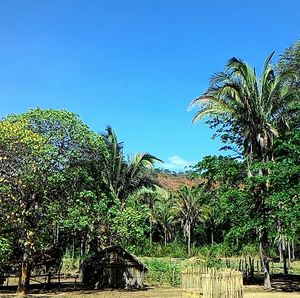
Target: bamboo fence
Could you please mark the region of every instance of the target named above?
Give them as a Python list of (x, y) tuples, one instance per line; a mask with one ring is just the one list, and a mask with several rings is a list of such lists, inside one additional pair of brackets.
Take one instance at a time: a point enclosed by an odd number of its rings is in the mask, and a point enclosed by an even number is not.
[(242, 273), (229, 269), (217, 270), (213, 268), (209, 268), (201, 269), (190, 268), (182, 272), (182, 297), (197, 298), (243, 298), (243, 277)]

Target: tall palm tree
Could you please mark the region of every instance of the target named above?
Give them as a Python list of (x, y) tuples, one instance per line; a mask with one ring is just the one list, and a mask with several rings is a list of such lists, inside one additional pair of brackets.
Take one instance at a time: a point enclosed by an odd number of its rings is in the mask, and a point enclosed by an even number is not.
[(191, 107), (201, 107), (194, 117), (193, 122), (201, 120), (204, 116), (208, 115), (220, 123), (229, 125), (236, 135), (234, 140), (238, 146), (243, 147), (245, 156), (251, 161), (255, 160), (262, 161), (273, 160), (273, 155), (272, 148), (274, 137), (278, 136), (278, 128), (280, 124), (285, 123), (289, 118), (289, 107), (298, 100), (295, 88), (292, 88), (293, 84), (297, 79), (296, 73), (288, 71), (276, 76), (271, 60), (274, 54), (274, 52), (266, 59), (260, 80), (257, 76), (255, 70), (243, 61), (236, 58), (230, 59), (226, 67), (225, 71), (213, 75), (210, 82), (210, 86), (204, 94), (192, 101)]
[(200, 192), (196, 189), (187, 186), (183, 186), (178, 190), (176, 198), (176, 208), (178, 212), (178, 216), (181, 223), (184, 229), (184, 233), (187, 239), (187, 247), (188, 255), (190, 258), (191, 252), (191, 242), (193, 238), (193, 233), (196, 223), (203, 221), (206, 217), (208, 208), (205, 205), (201, 203), (200, 198)]
[(112, 195), (120, 201), (120, 207), (123, 208), (127, 198), (130, 195), (143, 187), (152, 187), (157, 184), (150, 174), (155, 162), (161, 162), (161, 160), (148, 153), (138, 153), (128, 160), (124, 157), (123, 144), (118, 142), (116, 134), (111, 127), (107, 127), (106, 131), (103, 135), (108, 151), (108, 156), (104, 156), (104, 169), (103, 173), (104, 179)]
[[(227, 133), (223, 136), (223, 140), (229, 140), (237, 145), (243, 152), (247, 160), (249, 166), (255, 161), (264, 162), (273, 160), (273, 146), (274, 138), (278, 136), (281, 125), (287, 125), (290, 118), (291, 106), (298, 101), (297, 91), (294, 87), (298, 76), (293, 72), (289, 71), (284, 72), (276, 76), (271, 60), (274, 54), (274, 51), (266, 60), (263, 69), (261, 77), (257, 77), (255, 70), (243, 61), (236, 58), (231, 58), (226, 66), (225, 71), (215, 74), (211, 79), (209, 88), (204, 94), (192, 101), (191, 107), (201, 107), (194, 117), (193, 122), (196, 122), (206, 116), (210, 116), (215, 127), (219, 124), (224, 125), (221, 129)], [(266, 229), (262, 229), (259, 236), (260, 240), (261, 254), (262, 261), (264, 265), (265, 277), (265, 288), (271, 288), (270, 282), (268, 258), (267, 252), (268, 246), (268, 234)], [(248, 167), (248, 174), (251, 175), (250, 167)], [(261, 205), (265, 205), (262, 200)]]

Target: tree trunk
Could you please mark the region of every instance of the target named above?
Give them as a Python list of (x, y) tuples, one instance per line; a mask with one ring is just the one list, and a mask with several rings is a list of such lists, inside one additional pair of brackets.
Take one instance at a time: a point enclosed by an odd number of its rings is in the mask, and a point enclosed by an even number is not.
[(287, 250), (285, 239), (283, 235), (281, 237), (281, 251), (283, 266), (284, 270), (284, 274), (288, 274), (287, 256)]
[(269, 244), (268, 243), (268, 234), (266, 230), (264, 228), (264, 230), (260, 232), (260, 238), (259, 236), (260, 244), (260, 256), (263, 268), (264, 276), (264, 288), (267, 289), (271, 289), (270, 271), (269, 268), (268, 249)]
[(278, 248), (279, 252), (279, 261), (282, 262), (283, 262), (283, 259), (282, 246), (281, 240), (282, 241), (281, 239), (279, 242)]
[(55, 224), (54, 228), (53, 229), (53, 242), (55, 245), (59, 243), (59, 224)]
[(152, 246), (153, 237), (152, 233), (153, 235), (152, 228), (152, 218), (150, 215), (149, 219), (150, 225), (150, 246)]
[(188, 224), (187, 229), (187, 236), (188, 240), (187, 238), (188, 242), (187, 240), (188, 244), (187, 242), (188, 253), (188, 257), (192, 256), (191, 255), (191, 228), (190, 224)]
[(288, 241), (288, 261), (290, 267), (291, 259), (291, 248), (290, 241)]
[(249, 257), (250, 270), (249, 271), (249, 278), (250, 280), (254, 280), (254, 268), (255, 270), (254, 265), (254, 257)]
[(28, 228), (26, 231), (26, 238), (24, 247), (23, 260), (21, 265), (17, 291), (18, 294), (25, 295), (28, 291), (29, 287), (30, 279), (32, 264), (30, 258), (32, 255), (34, 245), (35, 233), (34, 231)]
[(283, 262), (284, 274), (286, 275), (288, 274), (288, 270), (287, 257), (287, 253), (286, 249), (284, 250), (283, 251)]
[(165, 227), (164, 229), (164, 245), (166, 248), (167, 244), (167, 231)]
[(31, 267), (28, 261), (26, 260), (22, 261), (21, 270), (19, 278), (18, 286), (17, 290), (17, 294), (26, 295), (28, 291), (29, 287), (31, 270)]
[(81, 238), (80, 245), (80, 258), (82, 259), (86, 252), (85, 250), (86, 246), (86, 237), (84, 233)]

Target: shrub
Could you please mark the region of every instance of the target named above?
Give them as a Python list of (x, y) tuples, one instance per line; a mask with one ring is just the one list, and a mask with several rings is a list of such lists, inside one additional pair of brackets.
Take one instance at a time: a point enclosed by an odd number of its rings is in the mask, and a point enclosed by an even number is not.
[(66, 256), (64, 256), (63, 259), (62, 268), (62, 272), (67, 273), (77, 272), (79, 271), (80, 263), (80, 258), (73, 258)]
[(167, 285), (176, 286), (180, 284), (181, 280), (181, 271), (182, 269), (180, 264), (175, 260), (170, 259), (152, 258), (145, 258), (143, 259), (148, 269), (148, 271), (145, 276), (146, 282), (156, 286)]

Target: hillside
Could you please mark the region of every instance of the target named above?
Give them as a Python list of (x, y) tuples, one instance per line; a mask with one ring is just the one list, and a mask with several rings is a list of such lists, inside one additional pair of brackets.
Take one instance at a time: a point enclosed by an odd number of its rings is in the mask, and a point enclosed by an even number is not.
[(186, 174), (165, 173), (156, 173), (157, 177), (156, 178), (162, 186), (163, 187), (171, 191), (175, 191), (179, 189), (181, 185), (191, 186), (189, 187), (194, 186), (198, 184), (200, 182), (195, 180), (190, 179), (188, 175)]

